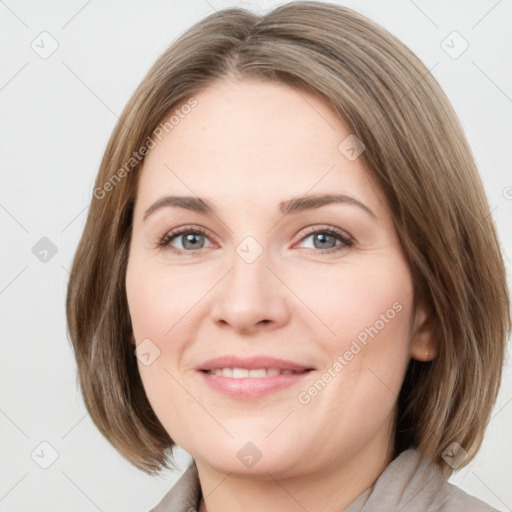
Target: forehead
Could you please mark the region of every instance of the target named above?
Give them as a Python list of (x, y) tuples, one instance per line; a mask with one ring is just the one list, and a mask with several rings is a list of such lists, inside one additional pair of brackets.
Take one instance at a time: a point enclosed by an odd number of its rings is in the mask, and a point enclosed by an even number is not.
[(267, 202), (271, 205), (289, 197), (314, 193), (348, 193), (360, 199), (382, 202), (382, 198), (360, 159), (350, 161), (338, 147), (350, 134), (350, 130), (334, 111), (318, 96), (269, 81), (249, 79), (217, 81), (194, 97), (196, 104), (192, 109), (176, 107), (167, 119), (174, 115), (171, 129), (163, 135), (146, 157), (139, 183), (138, 198), (154, 200), (167, 193), (175, 193), (217, 198), (219, 202), (231, 202), (237, 197), (243, 204)]

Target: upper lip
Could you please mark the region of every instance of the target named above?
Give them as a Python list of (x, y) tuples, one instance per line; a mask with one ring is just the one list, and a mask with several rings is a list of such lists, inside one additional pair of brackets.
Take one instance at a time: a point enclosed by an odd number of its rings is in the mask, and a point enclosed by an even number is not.
[(261, 368), (269, 369), (290, 370), (299, 372), (314, 369), (309, 366), (299, 364), (294, 362), (267, 356), (262, 356), (242, 357), (234, 355), (226, 355), (211, 359), (200, 364), (195, 369), (204, 371), (228, 368), (263, 369)]

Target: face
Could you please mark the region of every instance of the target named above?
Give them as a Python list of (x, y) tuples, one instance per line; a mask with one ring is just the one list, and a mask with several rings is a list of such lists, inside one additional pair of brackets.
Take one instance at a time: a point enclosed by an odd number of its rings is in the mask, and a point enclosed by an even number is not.
[[(270, 82), (244, 79), (240, 81), (219, 81), (194, 97), (197, 104), (178, 119), (146, 157), (138, 186), (126, 280), (126, 289), (141, 378), (151, 406), (170, 437), (200, 463), (224, 472), (292, 475), (340, 465), (366, 450), (385, 450), (391, 442), (393, 414), (409, 357), (422, 358), (426, 347), (421, 328), (425, 315), (421, 307), (413, 312), (413, 289), (411, 275), (383, 195), (368, 174), (351, 138), (342, 144), (351, 131), (319, 97)], [(180, 201), (170, 197), (189, 197)]]

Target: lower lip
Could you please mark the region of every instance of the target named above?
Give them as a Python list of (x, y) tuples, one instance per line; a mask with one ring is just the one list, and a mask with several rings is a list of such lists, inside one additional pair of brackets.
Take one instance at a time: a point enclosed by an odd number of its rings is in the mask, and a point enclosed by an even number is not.
[(265, 395), (296, 384), (312, 373), (312, 371), (306, 371), (302, 373), (293, 374), (279, 375), (273, 377), (251, 378), (234, 378), (211, 374), (207, 373), (203, 371), (199, 371), (200, 376), (212, 388), (235, 398), (248, 399), (258, 398)]

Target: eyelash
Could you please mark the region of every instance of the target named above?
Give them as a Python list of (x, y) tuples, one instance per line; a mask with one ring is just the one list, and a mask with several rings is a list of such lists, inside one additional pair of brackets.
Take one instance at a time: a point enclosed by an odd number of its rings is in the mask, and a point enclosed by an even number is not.
[[(335, 253), (347, 247), (351, 247), (354, 245), (354, 241), (343, 232), (337, 228), (329, 226), (319, 228), (315, 226), (307, 230), (300, 240), (301, 241), (313, 234), (319, 233), (332, 235), (342, 242), (342, 243), (332, 248), (326, 250), (306, 248), (306, 252), (309, 254), (328, 254)], [(170, 246), (171, 242), (180, 235), (187, 234), (199, 234), (209, 237), (205, 229), (199, 227), (183, 226), (168, 233), (158, 241), (158, 247), (166, 248), (176, 254), (188, 254), (201, 253), (203, 248), (196, 250), (181, 250)]]

